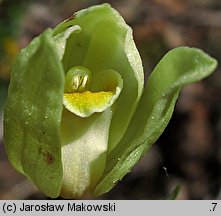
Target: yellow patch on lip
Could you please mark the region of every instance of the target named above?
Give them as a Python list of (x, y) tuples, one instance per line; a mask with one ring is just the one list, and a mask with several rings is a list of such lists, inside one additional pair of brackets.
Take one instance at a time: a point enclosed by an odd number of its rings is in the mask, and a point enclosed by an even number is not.
[(94, 92), (87, 90), (91, 88), (92, 80), (92, 75), (90, 71), (86, 68), (82, 66), (73, 66), (67, 73), (65, 79), (65, 84), (63, 102), (65, 108), (76, 115), (82, 117), (88, 117), (94, 113), (99, 113), (104, 111), (113, 105), (113, 104), (119, 96), (121, 92), (123, 85), (123, 81), (119, 73), (112, 69), (107, 70), (100, 72), (103, 76), (98, 77), (93, 83), (95, 89), (99, 89)]
[(91, 115), (92, 113), (97, 112), (101, 112), (105, 110), (110, 106), (112, 105), (112, 101), (114, 94), (114, 92), (110, 91), (104, 91), (96, 92), (86, 91), (84, 92), (64, 93), (64, 102), (63, 100), (64, 105), (68, 110), (81, 117), (87, 117)]

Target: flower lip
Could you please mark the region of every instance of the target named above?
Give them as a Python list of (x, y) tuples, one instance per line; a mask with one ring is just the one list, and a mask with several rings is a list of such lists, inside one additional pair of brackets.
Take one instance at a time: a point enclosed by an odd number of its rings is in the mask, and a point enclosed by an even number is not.
[(103, 71), (104, 78), (105, 82), (103, 88), (97, 91), (93, 91), (89, 90), (91, 88), (92, 76), (90, 71), (86, 68), (82, 66), (75, 66), (69, 70), (66, 76), (65, 90), (63, 99), (63, 103), (66, 109), (78, 116), (83, 117), (88, 117), (96, 112), (102, 112), (111, 107), (116, 100), (119, 96), (123, 86), (123, 81), (119, 73), (111, 69)]

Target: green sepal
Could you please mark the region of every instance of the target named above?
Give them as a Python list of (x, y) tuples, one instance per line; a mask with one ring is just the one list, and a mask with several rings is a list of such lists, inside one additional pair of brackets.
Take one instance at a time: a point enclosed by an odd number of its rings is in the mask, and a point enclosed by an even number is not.
[[(115, 104), (116, 108), (113, 114), (109, 135), (108, 152), (111, 152), (117, 145), (125, 132), (136, 109), (143, 90), (144, 82), (144, 75), (141, 60), (132, 37), (132, 30), (125, 22), (121, 15), (108, 4), (101, 4), (77, 12), (69, 19), (58, 25), (54, 30), (54, 35), (57, 35), (71, 26), (80, 26), (81, 30), (70, 36), (67, 41), (66, 48), (63, 58), (63, 63), (65, 71), (67, 71), (74, 66), (83, 66), (87, 68), (91, 71), (94, 80), (102, 80), (102, 78), (106, 76), (105, 71), (112, 69), (119, 73), (123, 79), (124, 85), (120, 95)], [(97, 89), (97, 82), (92, 82), (92, 91)]]
[(94, 190), (94, 194), (97, 196), (109, 191), (117, 182), (123, 178), (150, 148), (155, 141), (157, 140), (164, 130), (168, 123), (172, 115), (177, 98), (182, 86), (191, 83), (201, 80), (211, 74), (217, 66), (217, 61), (199, 49), (186, 47), (180, 47), (172, 50), (166, 54), (156, 67), (149, 78), (145, 89), (138, 107), (125, 135), (113, 152), (107, 156), (107, 165), (103, 177)]
[(47, 30), (29, 44), (27, 48), (23, 49), (19, 55), (12, 69), (8, 97), (4, 112), (4, 131), (5, 145), (8, 156), (11, 163), (14, 168), (28, 177), (32, 181), (49, 197), (55, 197), (59, 196), (61, 186), (62, 178), (61, 147), (60, 140), (60, 124), (63, 105), (62, 106), (64, 86), (64, 73), (63, 69), (52, 34), (52, 30)]

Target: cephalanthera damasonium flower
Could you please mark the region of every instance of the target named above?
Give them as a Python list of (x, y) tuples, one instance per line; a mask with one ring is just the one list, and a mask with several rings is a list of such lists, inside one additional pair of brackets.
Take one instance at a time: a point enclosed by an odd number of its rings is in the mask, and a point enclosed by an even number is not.
[(138, 161), (157, 139), (163, 131), (171, 117), (178, 94), (183, 85), (197, 81), (209, 75), (215, 68), (217, 64), (215, 60), (199, 49), (186, 47), (175, 48), (164, 56), (151, 74), (145, 87), (143, 69), (140, 57), (132, 37), (132, 31), (116, 10), (106, 3), (77, 12), (74, 16), (60, 24), (54, 29), (48, 29), (32, 41), (19, 55), (12, 69), (8, 96), (4, 116), (4, 134), (6, 150), (10, 161), (14, 168), (35, 183), (41, 191), (50, 197), (79, 198), (88, 192), (98, 196), (110, 190)]

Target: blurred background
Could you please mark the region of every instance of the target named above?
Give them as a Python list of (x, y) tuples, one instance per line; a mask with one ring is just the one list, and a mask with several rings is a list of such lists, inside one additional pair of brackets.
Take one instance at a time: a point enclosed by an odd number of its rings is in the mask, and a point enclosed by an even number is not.
[[(7, 89), (9, 82), (11, 66), (19, 50), (27, 45), (31, 39), (39, 34), (48, 27), (54, 27), (61, 21), (69, 17), (76, 11), (92, 5), (108, 2), (119, 11), (129, 25), (133, 28), (135, 41), (141, 55), (145, 71), (148, 75), (154, 67), (166, 52), (175, 47), (184, 45), (201, 48), (221, 62), (221, 0), (112, 0), (108, 1), (96, 0), (39, 0), (35, 1), (21, 0), (0, 0), (0, 199), (48, 199), (43, 194), (21, 175), (16, 172), (10, 165), (6, 156), (3, 144), (2, 126), (4, 102), (7, 96)], [(115, 188), (100, 198), (105, 199), (170, 199), (174, 192), (179, 191), (177, 199), (221, 199), (221, 77), (220, 65), (214, 74), (205, 80), (196, 84), (186, 86), (181, 93), (172, 119), (163, 134), (151, 150)]]

